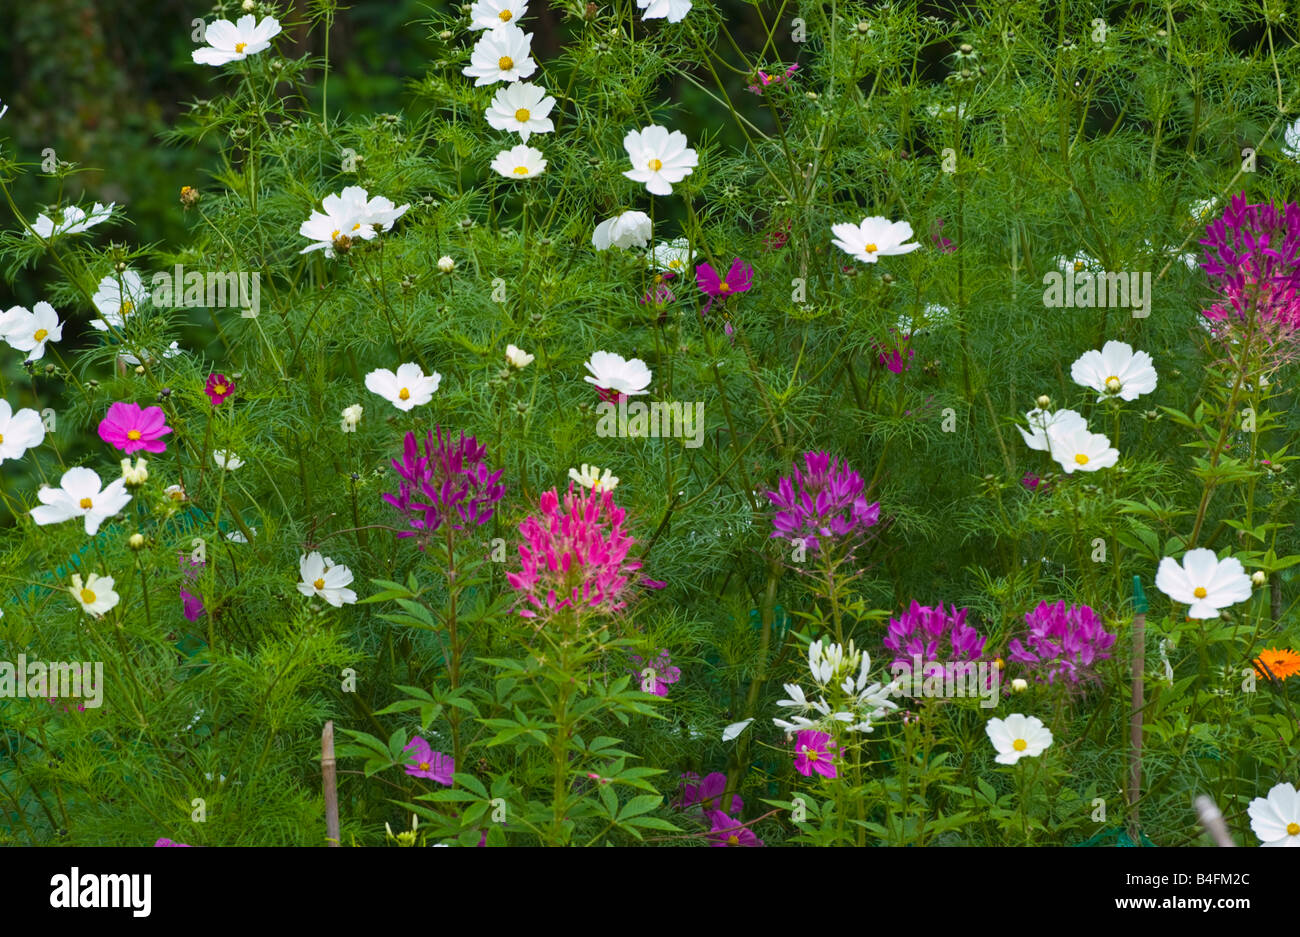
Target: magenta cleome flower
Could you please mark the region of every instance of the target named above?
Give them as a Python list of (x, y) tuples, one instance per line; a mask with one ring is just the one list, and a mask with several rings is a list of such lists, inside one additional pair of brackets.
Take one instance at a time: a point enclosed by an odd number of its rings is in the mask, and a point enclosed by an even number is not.
[[(661, 649), (659, 655), (647, 664), (639, 655), (632, 654), (628, 656), (633, 666), (632, 672), (639, 678), (647, 669), (651, 671), (654, 683), (653, 694), (660, 697), (666, 697), (669, 685), (674, 684), (680, 680), (681, 672), (679, 668), (672, 666), (670, 653), (665, 649)], [(641, 584), (646, 585), (644, 580)]]
[(795, 769), (807, 778), (815, 772), (829, 779), (837, 778), (837, 771), (833, 762), (835, 745), (829, 734), (810, 730), (799, 731), (796, 737)]
[(777, 509), (773, 521), (774, 530), (771, 537), (802, 541), (809, 551), (816, 552), (824, 538), (847, 543), (855, 540), (879, 521), (880, 503), (866, 501), (864, 480), (844, 462), (833, 459), (828, 452), (809, 451), (803, 455), (804, 470), (795, 462), (792, 476), (780, 478), (777, 490), (765, 494)]
[(1045, 676), (1049, 685), (1059, 678), (1064, 678), (1075, 684), (1096, 677), (1090, 672), (1094, 664), (1111, 656), (1107, 651), (1115, 643), (1116, 635), (1106, 631), (1100, 618), (1090, 606), (1069, 606), (1062, 600), (1054, 604), (1042, 602), (1024, 617), (1029, 629), (1024, 638), (1014, 638), (1009, 645), (1009, 659), (1027, 665), (1040, 683)]
[(403, 766), (408, 775), (429, 779), (445, 786), (451, 786), (455, 767), (454, 758), (432, 750), (428, 742), (417, 735), (405, 746), (404, 751), (413, 751), (410, 761)]
[(502, 471), (492, 472), (486, 463), (486, 447), (461, 433), (458, 441), (453, 444), (449, 433), (445, 440), (438, 426), (436, 441), (433, 431), (427, 434), (422, 455), (414, 432), (408, 433), (404, 443), (404, 459), (391, 461), (400, 478), (397, 494), (384, 493), (381, 497), (405, 516), (410, 530), (397, 533), (400, 538), (418, 537), (421, 550), (430, 536), (449, 520), (454, 530), (462, 530), (471, 525), (480, 526), (492, 518), (496, 503), (504, 496), (505, 486), (499, 482)]
[(152, 406), (142, 410), (138, 404), (132, 403), (114, 402), (109, 408), (106, 416), (98, 426), (98, 434), (104, 441), (128, 454), (141, 450), (151, 453), (160, 453), (166, 451), (166, 445), (160, 437), (172, 432), (160, 407)]
[(209, 375), (206, 381), (204, 390), (214, 408), (219, 406), (234, 394), (235, 386), (235, 381), (223, 374), (214, 373)]
[(942, 602), (936, 607), (921, 606), (913, 599), (909, 609), (899, 617), (891, 617), (883, 643), (884, 647), (895, 653), (894, 664), (911, 663), (916, 656), (923, 662), (975, 662), (983, 653), (986, 639), (965, 621), (969, 609), (945, 608)]
[(739, 814), (743, 811), (744, 801), (738, 794), (731, 794), (728, 805), (722, 802), (727, 782), (726, 774), (719, 772), (712, 772), (701, 779), (693, 773), (682, 774), (681, 793), (678, 805), (684, 810), (698, 805), (707, 815), (721, 808), (726, 812)]
[(1233, 198), (1221, 217), (1206, 226), (1207, 237), (1198, 242), (1205, 248), (1201, 265), (1224, 300), (1202, 313), (1216, 325), (1241, 325), (1254, 319), (1256, 327), (1271, 339), (1292, 338), (1300, 326), (1300, 205), (1288, 203), (1280, 210), (1270, 203), (1248, 204), (1244, 193)]
[(625, 592), (642, 564), (628, 555), (634, 540), (622, 527), (626, 512), (615, 505), (612, 492), (577, 488), (571, 483), (562, 503), (555, 488), (540, 495), (539, 517), (529, 516), (518, 526), (524, 540), (518, 547), (521, 563), (520, 572), (506, 573), (507, 582), (520, 593), (519, 615), (526, 617), (548, 616), (563, 608), (587, 609), (613, 615), (627, 606)]
[(739, 820), (733, 818), (721, 811), (711, 811), (705, 816), (712, 824), (709, 834), (712, 847), (760, 847), (765, 844), (754, 833)]

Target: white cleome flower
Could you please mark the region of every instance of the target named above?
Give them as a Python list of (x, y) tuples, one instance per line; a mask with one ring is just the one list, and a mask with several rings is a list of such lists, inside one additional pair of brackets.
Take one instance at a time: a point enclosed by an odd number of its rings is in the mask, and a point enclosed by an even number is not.
[(530, 47), (532, 35), (511, 24), (485, 32), (480, 38), (472, 51), (470, 64), (461, 71), (465, 76), (475, 78), (475, 86), (486, 86), (500, 81), (514, 82), (527, 78), (535, 72), (537, 67), (530, 55)]
[(1048, 433), (1049, 453), (1067, 475), (1077, 471), (1092, 472), (1115, 465), (1119, 454), (1117, 449), (1111, 447), (1109, 440), (1104, 434), (1094, 434), (1085, 427), (1063, 432)]
[(93, 470), (83, 467), (75, 467), (65, 471), (58, 488), (42, 487), (36, 494), (41, 503), (30, 512), (35, 523), (42, 526), (83, 517), (87, 536), (95, 536), (104, 520), (117, 514), (130, 502), (131, 496), (126, 491), (123, 479), (118, 478), (102, 488), (100, 478)]
[(1067, 409), (1051, 412), (1036, 408), (1025, 413), (1030, 430), (1027, 432), (1023, 427), (1018, 427), (1026, 444), (1030, 449), (1038, 451), (1049, 451), (1049, 434), (1069, 435), (1086, 429), (1086, 420), (1078, 412)]
[(1270, 790), (1266, 798), (1254, 798), (1247, 808), (1252, 830), (1264, 846), (1275, 847), (1300, 847), (1300, 793), (1291, 783), (1279, 783)]
[(367, 374), (364, 384), (368, 390), (388, 400), (399, 410), (409, 411), (415, 406), (427, 404), (440, 386), (441, 376), (438, 372), (425, 376), (418, 364), (408, 362), (400, 365), (395, 373), (386, 369), (377, 369)]
[(98, 618), (118, 604), (119, 596), (114, 590), (115, 581), (113, 577), (101, 576), (90, 572), (83, 583), (81, 574), (73, 574), (72, 584), (69, 590), (82, 609), (89, 615)]
[(595, 351), (584, 365), (590, 375), (583, 379), (601, 389), (631, 396), (645, 394), (652, 378), (652, 373), (646, 364), (640, 359), (628, 360), (617, 354), (605, 351)]
[(535, 356), (526, 352), (512, 344), (508, 344), (505, 354), (506, 359), (509, 366), (520, 370), (524, 368), (535, 360)]
[(583, 463), (580, 469), (569, 468), (568, 477), (578, 484), (586, 488), (598, 491), (604, 490), (609, 491), (617, 487), (619, 480), (618, 476), (613, 476), (611, 470), (605, 468), (603, 475), (599, 467)]
[(92, 300), (101, 317), (90, 321), (91, 326), (100, 331), (107, 331), (111, 328), (123, 329), (129, 316), (136, 312), (151, 296), (138, 272), (127, 270), (116, 276), (106, 276), (101, 279)]
[(660, 18), (666, 18), (669, 23), (679, 23), (692, 8), (692, 0), (636, 0), (638, 8), (644, 11), (642, 18), (646, 20)]
[(1187, 617), (1195, 619), (1219, 618), (1219, 610), (1250, 598), (1252, 591), (1251, 581), (1240, 561), (1232, 556), (1220, 561), (1212, 549), (1198, 548), (1186, 552), (1181, 565), (1171, 557), (1164, 557), (1159, 564), (1155, 587), (1175, 601), (1189, 605)]
[(96, 201), (89, 214), (77, 206), (68, 206), (64, 208), (61, 221), (57, 224), (49, 217), (41, 212), (31, 226), (32, 232), (46, 240), (59, 235), (80, 233), (107, 220), (116, 204), (111, 202), (107, 207)]
[(270, 47), (270, 40), (281, 32), (281, 24), (273, 17), (265, 17), (259, 23), (251, 13), (242, 17), (235, 23), (222, 19), (217, 20), (207, 26), (204, 32), (204, 39), (209, 45), (192, 51), (192, 58), (195, 63), (217, 66), (244, 59), (265, 50)]
[(471, 23), (469, 27), (471, 31), (500, 29), (511, 24), (515, 25), (527, 12), (527, 0), (476, 0), (470, 10)]
[(652, 222), (648, 215), (639, 211), (628, 211), (599, 223), (593, 231), (592, 243), (596, 250), (603, 251), (613, 247), (623, 249), (645, 246), (649, 242), (652, 232)]
[(495, 129), (518, 133), (525, 144), (532, 134), (551, 133), (555, 127), (548, 115), (557, 102), (542, 87), (526, 82), (515, 82), (498, 89), (485, 113), (486, 121)]
[(652, 125), (640, 130), (629, 131), (623, 141), (633, 169), (623, 172), (624, 176), (634, 181), (644, 183), (651, 194), (664, 196), (672, 194), (672, 185), (690, 175), (698, 164), (697, 153), (688, 147), (686, 135), (679, 131), (669, 131), (662, 126)]
[(991, 718), (986, 725), (986, 733), (997, 751), (996, 762), (1003, 764), (1014, 765), (1023, 757), (1037, 757), (1053, 743), (1052, 732), (1036, 717), (1016, 713), (1007, 716), (1005, 720), (998, 718)]
[(34, 409), (22, 409), (14, 413), (8, 401), (0, 399), (0, 464), (7, 460), (13, 460), (21, 458), (27, 450), (39, 445), (43, 442), (45, 435), (45, 428), (40, 416)]
[(225, 449), (213, 450), (212, 456), (215, 464), (220, 468), (226, 471), (234, 471), (241, 467), (246, 463), (234, 453)]
[(856, 259), (868, 263), (875, 263), (880, 256), (902, 255), (918, 249), (921, 245), (915, 242), (905, 243), (914, 236), (910, 223), (906, 221), (892, 222), (883, 216), (869, 216), (857, 225), (848, 222), (832, 225), (833, 244)]
[(1150, 355), (1142, 351), (1135, 352), (1127, 343), (1112, 340), (1107, 342), (1100, 351), (1088, 350), (1071, 365), (1071, 376), (1075, 383), (1092, 388), (1099, 393), (1098, 402), (1116, 396), (1128, 402), (1154, 390), (1157, 384), (1157, 375)]
[(509, 150), (500, 151), (491, 163), (491, 168), (506, 179), (527, 179), (541, 174), (547, 166), (547, 161), (539, 150), (521, 143)]
[(6, 312), (3, 322), (3, 338), (15, 350), (27, 352), (27, 361), (42, 359), (47, 343), (60, 341), (62, 336), (62, 325), (59, 321), (57, 313), (49, 303), (37, 302), (31, 311), (21, 307), (14, 307)]
[(300, 570), (301, 580), (298, 584), (298, 590), (306, 597), (318, 596), (334, 607), (340, 607), (344, 604), (354, 604), (357, 600), (356, 592), (346, 587), (353, 581), (353, 575), (348, 567), (334, 564), (330, 558), (321, 556), (319, 552), (314, 551), (300, 557)]

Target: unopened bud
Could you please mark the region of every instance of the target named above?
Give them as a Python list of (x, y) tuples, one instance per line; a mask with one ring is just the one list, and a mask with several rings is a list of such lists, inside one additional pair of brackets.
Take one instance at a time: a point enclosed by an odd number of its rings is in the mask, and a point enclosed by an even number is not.
[(1028, 684), (1026, 680), (1022, 678), (1016, 678), (1011, 683), (1011, 688), (1014, 693), (1022, 693), (1028, 689)]
[(1267, 576), (1264, 571), (1260, 570), (1253, 573), (1251, 578), (1254, 585), (1257, 587), (1263, 586), (1267, 580)]
[(145, 546), (145, 539), (143, 535), (137, 532), (129, 537), (128, 542), (129, 547), (134, 551), (138, 551)]
[(1044, 410), (1048, 410), (1051, 406), (1051, 400), (1049, 396), (1044, 394), (1039, 396), (1036, 400), (1037, 408)]

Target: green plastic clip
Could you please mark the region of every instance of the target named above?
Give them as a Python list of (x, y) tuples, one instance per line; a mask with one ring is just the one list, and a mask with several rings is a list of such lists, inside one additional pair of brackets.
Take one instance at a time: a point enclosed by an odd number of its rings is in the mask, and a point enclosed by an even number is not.
[(1133, 600), (1135, 613), (1144, 614), (1148, 611), (1148, 601), (1144, 592), (1140, 576), (1134, 574), (1133, 579)]

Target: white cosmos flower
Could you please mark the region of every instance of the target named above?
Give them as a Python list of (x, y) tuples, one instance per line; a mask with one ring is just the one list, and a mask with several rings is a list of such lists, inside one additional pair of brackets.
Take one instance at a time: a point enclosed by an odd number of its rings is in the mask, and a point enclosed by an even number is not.
[(341, 416), (341, 431), (347, 433), (355, 433), (362, 417), (363, 411), (363, 406), (359, 404), (355, 404), (343, 409)]
[(742, 721), (728, 725), (724, 730), (722, 737), (722, 741), (730, 741), (736, 738), (754, 721), (752, 717)]
[(670, 132), (660, 125), (652, 125), (639, 130), (628, 131), (623, 142), (633, 168), (623, 173), (625, 177), (645, 184), (650, 194), (663, 196), (672, 194), (672, 185), (690, 175), (698, 164), (697, 153), (688, 147), (686, 135), (679, 131)]
[(1300, 847), (1300, 792), (1290, 783), (1279, 783), (1270, 790), (1266, 798), (1254, 798), (1247, 807), (1252, 830), (1264, 846), (1275, 847)]
[(313, 242), (299, 252), (304, 253), (324, 249), (326, 258), (333, 258), (340, 238), (371, 240), (379, 233), (390, 230), (394, 222), (409, 209), (409, 205), (395, 206), (391, 200), (380, 195), (370, 199), (366, 190), (359, 186), (348, 186), (338, 195), (327, 195), (322, 200), (323, 212), (312, 211), (308, 219), (300, 225), (299, 234)]
[(509, 365), (517, 369), (523, 369), (535, 359), (535, 356), (526, 352), (512, 344), (508, 344), (505, 354), (506, 359)]
[(1066, 474), (1072, 474), (1076, 471), (1090, 472), (1113, 466), (1118, 460), (1118, 450), (1112, 447), (1108, 438), (1103, 434), (1094, 434), (1085, 427), (1066, 431), (1048, 433), (1049, 453), (1060, 465)]
[(212, 451), (212, 456), (215, 464), (220, 468), (227, 471), (234, 471), (246, 464), (235, 453), (222, 449)]
[(590, 374), (583, 380), (601, 389), (631, 396), (645, 394), (652, 378), (652, 373), (646, 364), (640, 359), (628, 360), (617, 354), (601, 350), (594, 352), (584, 366)]
[(1211, 549), (1197, 548), (1186, 552), (1181, 565), (1171, 557), (1161, 558), (1156, 578), (1156, 587), (1175, 601), (1189, 605), (1187, 617), (1195, 619), (1219, 618), (1219, 610), (1250, 598), (1252, 591), (1252, 584), (1240, 561), (1233, 556), (1220, 561)]
[(1114, 395), (1128, 402), (1142, 394), (1152, 392), (1157, 386), (1157, 376), (1151, 356), (1143, 351), (1135, 351), (1126, 343), (1112, 340), (1105, 343), (1101, 351), (1088, 350), (1071, 365), (1071, 377), (1078, 384), (1092, 388), (1099, 393), (1098, 402)]
[(395, 373), (386, 369), (377, 369), (367, 374), (364, 384), (368, 390), (386, 399), (401, 411), (409, 411), (415, 406), (427, 404), (440, 386), (441, 376), (438, 372), (425, 376), (418, 364), (408, 362), (400, 365)]
[(100, 331), (108, 331), (110, 327), (121, 330), (125, 325), (128, 317), (137, 311), (142, 304), (149, 300), (150, 294), (138, 272), (125, 270), (118, 276), (111, 275), (101, 278), (92, 300), (102, 318), (91, 320), (89, 325)]
[(132, 500), (121, 477), (102, 487), (98, 474), (87, 467), (75, 467), (67, 470), (62, 476), (59, 488), (43, 487), (36, 494), (41, 503), (30, 512), (35, 523), (42, 526), (83, 517), (87, 536), (95, 536), (104, 520), (119, 513)]
[(583, 463), (580, 469), (569, 468), (568, 477), (583, 487), (598, 491), (603, 490), (610, 491), (617, 487), (619, 480), (618, 476), (613, 476), (611, 470), (605, 469), (603, 473), (599, 467)]
[(113, 577), (103, 576), (89, 572), (84, 582), (80, 574), (73, 574), (70, 591), (74, 598), (87, 614), (97, 618), (117, 605), (120, 597), (114, 590), (115, 581)]
[(532, 134), (551, 133), (555, 127), (548, 116), (556, 102), (542, 87), (526, 82), (515, 82), (498, 89), (485, 112), (486, 121), (495, 129), (518, 133), (525, 144)]
[(61, 220), (57, 225), (42, 212), (31, 225), (32, 232), (47, 240), (58, 235), (81, 233), (101, 223), (109, 218), (116, 203), (110, 203), (107, 207), (96, 201), (89, 214), (79, 207), (74, 205), (66, 206), (63, 211)]
[[(163, 353), (163, 359), (170, 359), (184, 353), (179, 347), (177, 341), (173, 341), (170, 345)], [(140, 365), (142, 363), (140, 358), (132, 354), (123, 352), (118, 355), (119, 359), (125, 363), (132, 366)], [(152, 364), (155, 360), (153, 356), (146, 353), (147, 360)]]
[(1026, 444), (1030, 449), (1038, 451), (1049, 451), (1048, 436), (1052, 433), (1067, 435), (1086, 429), (1086, 421), (1078, 412), (1067, 409), (1050, 412), (1035, 408), (1025, 414), (1030, 429), (1028, 433), (1023, 427), (1018, 427)]
[(306, 597), (318, 596), (334, 607), (340, 607), (344, 604), (354, 604), (357, 600), (356, 592), (346, 587), (353, 581), (353, 575), (348, 567), (334, 564), (330, 558), (321, 556), (319, 552), (314, 551), (300, 557), (300, 574), (303, 580), (298, 583), (298, 590)]
[(1014, 765), (1023, 757), (1038, 757), (1053, 741), (1052, 732), (1036, 717), (1015, 713), (1003, 718), (991, 718), (986, 725), (986, 733), (998, 753), (995, 759), (997, 763)]
[(515, 24), (527, 13), (527, 0), (476, 0), (470, 10), (471, 23), (469, 27), (471, 31), (500, 29), (510, 24)]
[(928, 303), (921, 314), (915, 318), (907, 314), (902, 314), (897, 318), (895, 329), (906, 336), (920, 335), (928, 333), (931, 328), (949, 324), (952, 314), (949, 308), (940, 304)]
[(689, 240), (683, 236), (670, 241), (661, 241), (652, 248), (648, 255), (648, 260), (652, 270), (663, 272), (683, 273), (690, 268), (692, 259)]
[(491, 163), (491, 168), (504, 177), (510, 179), (525, 179), (539, 175), (546, 169), (547, 161), (539, 150), (521, 143), (509, 150), (500, 151)]
[(833, 244), (856, 259), (868, 263), (875, 263), (879, 257), (906, 254), (921, 247), (918, 242), (904, 243), (914, 236), (910, 223), (906, 221), (893, 222), (882, 216), (869, 216), (857, 225), (848, 222), (832, 225)]
[(1085, 252), (1081, 252), (1072, 257), (1061, 255), (1054, 258), (1053, 263), (1062, 274), (1090, 272), (1099, 272), (1102, 267), (1101, 261)]
[(603, 251), (613, 247), (623, 249), (645, 246), (649, 242), (652, 232), (652, 222), (648, 215), (639, 211), (628, 211), (606, 220), (597, 225), (593, 232), (592, 243), (596, 250)]
[(217, 20), (207, 26), (204, 32), (204, 39), (209, 45), (192, 51), (192, 58), (195, 63), (217, 66), (244, 59), (265, 50), (270, 47), (270, 40), (281, 32), (280, 23), (273, 17), (265, 17), (259, 23), (251, 12), (234, 23), (224, 19)]
[(45, 428), (39, 414), (33, 409), (22, 409), (14, 413), (9, 402), (0, 398), (0, 464), (7, 460), (20, 459), (27, 450), (41, 444), (45, 435)]
[(530, 55), (531, 34), (512, 24), (507, 24), (499, 28), (487, 31), (480, 38), (472, 51), (470, 64), (461, 71), (465, 76), (475, 78), (475, 87), (490, 85), (499, 81), (512, 82), (524, 79), (533, 74), (537, 67)]
[(49, 303), (41, 301), (35, 304), (31, 312), (22, 307), (15, 307), (5, 313), (3, 339), (15, 350), (27, 352), (27, 361), (38, 360), (44, 356), (46, 343), (62, 340), (62, 325), (59, 321), (57, 313)]
[(679, 23), (692, 8), (692, 0), (636, 0), (638, 8), (644, 10), (642, 19), (666, 18), (669, 23)]

